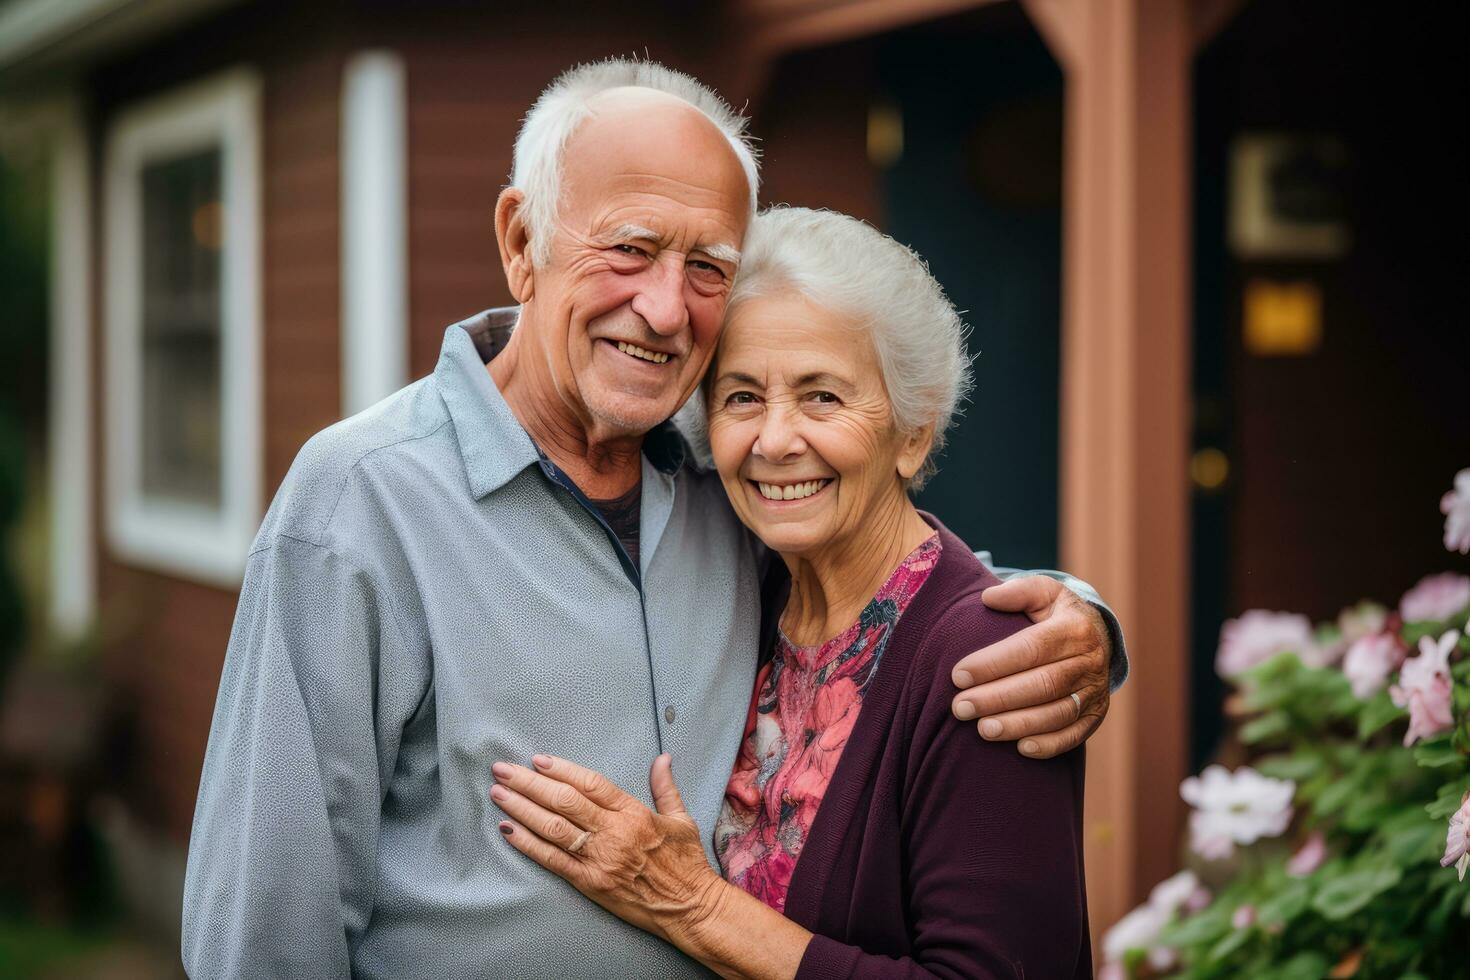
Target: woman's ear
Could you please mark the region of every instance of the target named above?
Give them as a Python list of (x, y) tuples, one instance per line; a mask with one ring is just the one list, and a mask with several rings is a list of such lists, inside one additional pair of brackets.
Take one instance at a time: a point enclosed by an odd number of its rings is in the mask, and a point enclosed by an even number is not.
[(517, 303), (524, 305), (534, 294), (534, 264), (531, 257), (532, 243), (523, 213), (524, 197), (520, 190), (508, 186), (498, 196), (495, 212), (495, 228), (503, 270), (510, 291)]
[(897, 471), (902, 479), (909, 480), (918, 472), (927, 458), (934, 441), (935, 424), (931, 423), (905, 437), (897, 458)]

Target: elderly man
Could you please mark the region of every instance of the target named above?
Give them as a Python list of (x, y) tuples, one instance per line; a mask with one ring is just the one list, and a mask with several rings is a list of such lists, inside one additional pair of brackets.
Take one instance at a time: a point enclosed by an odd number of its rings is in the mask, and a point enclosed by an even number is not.
[[(739, 744), (757, 657), (764, 556), (732, 515), (717, 477), (702, 471), (669, 419), (694, 391), (713, 351), (756, 194), (756, 167), (739, 118), (708, 88), (654, 64), (612, 61), (567, 72), (540, 97), (517, 140), (513, 184), (500, 195), (495, 217), (503, 267), (520, 316), (486, 314), (448, 329), (435, 373), (307, 442), (274, 500), (250, 555), (204, 766), (186, 879), (183, 956), (192, 977), (674, 977), (704, 972), (667, 945), (613, 918), (507, 847), (490, 845), (499, 816), (489, 799), (490, 763), (548, 751), (600, 770), (645, 799), (648, 760), (667, 750), (678, 760), (686, 806), (709, 836)], [(1047, 756), (1082, 741), (1107, 709), (1109, 643), (1099, 615), (1051, 580), (1030, 578), (1001, 588), (998, 599), (1040, 620), (1009, 646), (972, 655), (956, 671), (960, 687), (955, 715), (982, 720), (985, 737), (1026, 737), (1021, 749)]]

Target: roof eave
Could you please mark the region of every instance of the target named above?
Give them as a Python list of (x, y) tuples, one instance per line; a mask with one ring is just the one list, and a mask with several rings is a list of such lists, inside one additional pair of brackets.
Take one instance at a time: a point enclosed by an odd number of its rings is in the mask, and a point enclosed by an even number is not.
[(138, 46), (182, 24), (240, 0), (11, 0), (0, 5), (0, 91), (47, 80), (74, 76), (101, 58)]

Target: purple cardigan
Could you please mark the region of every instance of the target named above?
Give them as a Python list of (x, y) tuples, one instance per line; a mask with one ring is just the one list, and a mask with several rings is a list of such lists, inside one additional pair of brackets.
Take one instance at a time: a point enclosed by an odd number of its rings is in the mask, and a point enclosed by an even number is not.
[(797, 979), (913, 977), (982, 978), (997, 977), (1082, 978), (1092, 976), (1084, 887), (1081, 824), (1084, 760), (1082, 748), (1052, 760), (1025, 759), (1011, 742), (989, 743), (951, 714), (953, 665), (966, 654), (1024, 628), (1025, 616), (992, 611), (980, 601), (981, 591), (999, 582), (960, 539), (926, 514), (941, 536), (943, 551), (934, 571), (899, 619), (794, 870), (785, 910), (788, 917), (815, 933), (800, 965)]

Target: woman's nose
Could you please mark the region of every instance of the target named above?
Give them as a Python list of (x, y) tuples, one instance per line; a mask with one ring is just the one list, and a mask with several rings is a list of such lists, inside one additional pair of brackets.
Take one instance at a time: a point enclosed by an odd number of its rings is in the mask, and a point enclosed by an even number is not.
[(770, 462), (779, 462), (801, 454), (806, 450), (806, 445), (790, 412), (777, 403), (767, 407), (757, 439), (752, 449), (754, 454)]

